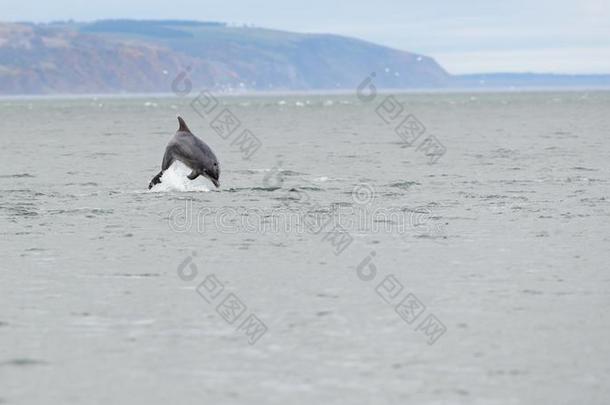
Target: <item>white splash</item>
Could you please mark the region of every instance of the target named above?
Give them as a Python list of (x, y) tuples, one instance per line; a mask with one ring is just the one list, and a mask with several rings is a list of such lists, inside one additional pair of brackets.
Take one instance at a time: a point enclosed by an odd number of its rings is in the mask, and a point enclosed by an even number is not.
[(209, 192), (210, 188), (204, 182), (209, 181), (201, 176), (194, 180), (190, 180), (186, 177), (190, 174), (191, 170), (181, 162), (176, 161), (164, 172), (161, 178), (161, 183), (154, 186), (149, 192), (168, 192), (172, 191), (187, 192)]

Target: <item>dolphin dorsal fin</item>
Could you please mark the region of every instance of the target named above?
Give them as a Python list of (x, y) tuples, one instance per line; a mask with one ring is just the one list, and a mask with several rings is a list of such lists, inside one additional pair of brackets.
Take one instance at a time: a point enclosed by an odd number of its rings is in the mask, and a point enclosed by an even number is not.
[(182, 117), (179, 116), (177, 117), (179, 124), (178, 132), (186, 132), (191, 133), (190, 129), (188, 127)]

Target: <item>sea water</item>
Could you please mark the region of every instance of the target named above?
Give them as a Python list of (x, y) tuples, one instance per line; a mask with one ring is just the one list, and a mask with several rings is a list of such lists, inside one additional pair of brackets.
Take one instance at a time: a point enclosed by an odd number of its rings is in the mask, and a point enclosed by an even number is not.
[[(351, 95), (314, 96), (218, 97), (219, 107), (210, 113), (187, 97), (8, 99), (0, 101), (0, 232), (0, 403), (301, 403), (450, 403), (454, 404), (607, 403), (609, 398), (610, 216), (610, 92), (379, 94), (371, 101)], [(222, 166), (219, 190), (202, 176), (191, 183), (186, 166), (174, 165), (151, 192), (146, 187), (160, 167), (165, 146), (177, 128), (177, 114), (214, 150)], [(221, 123), (225, 109), (234, 119), (231, 125)]]

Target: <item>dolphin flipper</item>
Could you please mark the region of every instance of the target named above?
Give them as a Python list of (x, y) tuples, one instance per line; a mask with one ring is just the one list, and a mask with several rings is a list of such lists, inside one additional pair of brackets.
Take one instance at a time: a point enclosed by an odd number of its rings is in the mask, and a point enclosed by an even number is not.
[(201, 173), (195, 170), (194, 170), (187, 176), (189, 180), (193, 180), (197, 178)]

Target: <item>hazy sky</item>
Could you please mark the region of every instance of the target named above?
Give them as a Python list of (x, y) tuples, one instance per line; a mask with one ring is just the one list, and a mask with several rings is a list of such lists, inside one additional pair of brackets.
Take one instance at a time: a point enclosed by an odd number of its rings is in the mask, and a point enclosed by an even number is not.
[(392, 0), (342, 1), (321, 0), (291, 1), (270, 0), (263, 2), (240, 0), (118, 0), (90, 1), (62, 0), (28, 1), (0, 0), (0, 20), (11, 21), (93, 20), (103, 18), (171, 19), (194, 19), (253, 24), (257, 26), (302, 32), (321, 32), (343, 34), (402, 49), (425, 54), (433, 57), (452, 73), (499, 71), (527, 71), (569, 73), (610, 73), (610, 0), (453, 0), (402, 1)]

